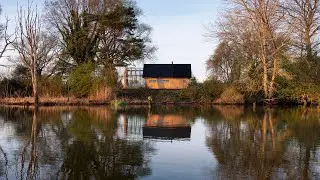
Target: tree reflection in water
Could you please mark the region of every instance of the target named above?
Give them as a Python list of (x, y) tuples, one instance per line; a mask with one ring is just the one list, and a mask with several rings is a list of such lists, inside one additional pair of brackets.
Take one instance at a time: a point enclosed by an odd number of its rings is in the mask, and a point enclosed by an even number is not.
[[(186, 107), (155, 107), (150, 113), (147, 108), (125, 109), (115, 111), (105, 107), (52, 107), (40, 108), (38, 112), (32, 109), (12, 108), (0, 108), (0, 179), (140, 179), (144, 177), (154, 178), (152, 175), (174, 178), (178, 172), (170, 170), (174, 167), (188, 177), (195, 177), (193, 173), (210, 178), (208, 171), (212, 170), (215, 178), (226, 179), (320, 179), (319, 169), (320, 155), (320, 114), (318, 109), (299, 108), (291, 109), (261, 109), (257, 108), (255, 112), (243, 107), (219, 106), (202, 108)], [(169, 142), (153, 140), (164, 135), (157, 134), (150, 139), (143, 137), (143, 127), (156, 128), (189, 127), (191, 131), (187, 132), (188, 141)], [(210, 161), (211, 153), (213, 154), (212, 162), (217, 161), (217, 166), (208, 168), (203, 172), (186, 169), (190, 166), (202, 166), (194, 162), (199, 159), (205, 159)], [(177, 154), (184, 159), (183, 163), (177, 162), (172, 155)], [(185, 150), (191, 152), (197, 152), (182, 156)], [(205, 143), (198, 137), (205, 134)], [(158, 155), (154, 154), (154, 147), (157, 147)], [(175, 167), (175, 163), (182, 167)], [(153, 174), (150, 167), (154, 167)], [(164, 171), (169, 173), (161, 175)], [(169, 134), (169, 138), (175, 137)]]
[(0, 145), (0, 152), (1, 156), (0, 154), (1, 159), (0, 164), (0, 177), (4, 176), (7, 180), (8, 176), (8, 161), (7, 154)]
[(283, 110), (269, 109), (261, 110), (255, 113), (245, 109), (239, 112), (239, 108), (227, 107), (218, 107), (219, 113), (213, 114), (211, 118), (207, 118), (208, 125), (210, 126), (210, 134), (207, 138), (207, 144), (214, 154), (218, 162), (217, 175), (222, 179), (320, 179), (319, 169), (319, 145), (320, 129), (319, 112), (315, 109), (306, 109), (302, 108), (296, 109), (287, 109)]
[(143, 139), (128, 139), (121, 137), (117, 134), (119, 114), (106, 108), (83, 108), (79, 109), (73, 108), (40, 108), (38, 112), (34, 110), (26, 109), (7, 109), (0, 109), (0, 120), (4, 118), (4, 123), (9, 123), (14, 130), (14, 137), (19, 145), (19, 147), (11, 151), (9, 164), (3, 164), (0, 160), (0, 176), (5, 177), (5, 169), (8, 167), (16, 172), (8, 175), (9, 179), (50, 179), (59, 177), (62, 179), (86, 179), (90, 178), (101, 179), (134, 179), (151, 174), (151, 171), (148, 165), (148, 155), (152, 150), (151, 145), (147, 142), (143, 142)]

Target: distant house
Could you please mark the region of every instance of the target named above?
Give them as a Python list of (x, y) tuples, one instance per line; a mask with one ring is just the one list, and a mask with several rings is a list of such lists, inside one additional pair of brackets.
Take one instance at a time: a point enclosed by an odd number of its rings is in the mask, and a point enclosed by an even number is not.
[(143, 70), (143, 77), (145, 80), (145, 84), (147, 88), (154, 89), (183, 89), (188, 87), (190, 81), (191, 75), (191, 64), (145, 64)]

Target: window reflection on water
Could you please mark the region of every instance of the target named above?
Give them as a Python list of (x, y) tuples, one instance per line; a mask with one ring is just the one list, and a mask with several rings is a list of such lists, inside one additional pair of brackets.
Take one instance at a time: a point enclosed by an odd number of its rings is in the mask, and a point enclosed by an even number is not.
[(320, 156), (319, 152), (320, 122), (320, 109), (306, 108), (274, 109), (258, 109), (254, 111), (250, 108), (227, 106), (205, 107), (184, 107), (171, 106), (167, 107), (156, 107), (150, 110), (144, 107), (133, 107), (115, 110), (107, 107), (42, 107), (37, 111), (31, 108), (25, 109), (17, 107), (0, 107), (0, 179), (147, 179), (320, 179)]

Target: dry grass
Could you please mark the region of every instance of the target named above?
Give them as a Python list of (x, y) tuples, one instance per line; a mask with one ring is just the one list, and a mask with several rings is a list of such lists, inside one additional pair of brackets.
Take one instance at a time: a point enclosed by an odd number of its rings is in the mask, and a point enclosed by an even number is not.
[[(108, 104), (109, 102), (102, 100), (97, 99), (95, 100), (91, 100), (87, 98), (79, 99), (80, 98), (69, 97), (71, 98), (63, 97), (40, 97), (40, 102), (39, 100), (40, 105), (91, 105)], [(5, 105), (33, 105), (34, 103), (34, 99), (31, 97), (24, 97), (22, 98), (4, 98), (0, 99), (0, 104)]]
[(112, 88), (106, 87), (107, 86), (102, 86), (100, 87), (95, 90), (91, 92), (90, 91), (89, 98), (92, 101), (102, 101), (100, 100), (107, 101), (111, 101), (114, 96), (114, 92), (113, 92)]

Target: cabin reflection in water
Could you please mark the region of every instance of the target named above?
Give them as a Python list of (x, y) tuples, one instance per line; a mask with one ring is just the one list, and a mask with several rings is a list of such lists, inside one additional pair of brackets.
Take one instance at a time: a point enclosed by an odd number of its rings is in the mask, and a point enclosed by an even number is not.
[(186, 118), (182, 116), (178, 115), (174, 115), (168, 114), (166, 115), (149, 115), (145, 124), (143, 128), (143, 136), (144, 138), (157, 139), (163, 139), (170, 140), (177, 139), (190, 140), (191, 132), (191, 127)]

